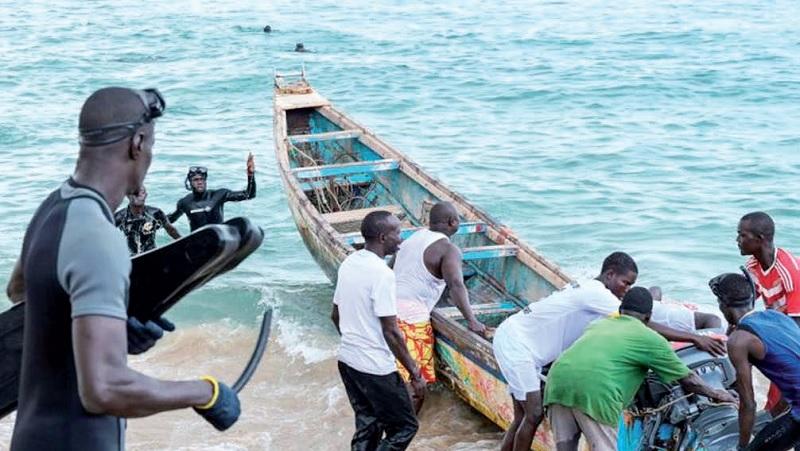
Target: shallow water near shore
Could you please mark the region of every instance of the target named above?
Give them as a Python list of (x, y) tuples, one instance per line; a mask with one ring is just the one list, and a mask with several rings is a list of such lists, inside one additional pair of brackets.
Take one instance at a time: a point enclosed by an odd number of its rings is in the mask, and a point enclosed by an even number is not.
[[(128, 422), (128, 449), (239, 450), (346, 449), (352, 429), (352, 414), (334, 364), (337, 337), (329, 319), (332, 287), (308, 254), (292, 222), (276, 169), (272, 145), (271, 80), (273, 69), (295, 71), (303, 64), (318, 91), (454, 189), (507, 225), (572, 276), (593, 276), (605, 254), (622, 248), (639, 262), (641, 285), (662, 285), (667, 297), (712, 306), (706, 280), (743, 263), (734, 242), (738, 217), (752, 210), (765, 210), (776, 218), (778, 244), (800, 254), (798, 193), (800, 180), (800, 5), (792, 1), (628, 2), (513, 1), (491, 6), (477, 2), (378, 5), (364, 1), (264, 2), (245, 0), (228, 4), (200, 0), (153, 4), (99, 1), (78, 3), (59, 1), (0, 2), (0, 226), (0, 284), (6, 284), (28, 220), (41, 200), (72, 172), (77, 151), (77, 117), (81, 103), (95, 89), (107, 85), (160, 88), (167, 100), (167, 114), (158, 121), (155, 159), (147, 179), (149, 203), (170, 212), (184, 192), (182, 182), (187, 166), (201, 164), (210, 167), (209, 187), (244, 188), (246, 152), (256, 154), (258, 198), (226, 207), (227, 216), (247, 215), (264, 228), (268, 237), (260, 250), (236, 270), (190, 296), (168, 315), (180, 327), (153, 351), (131, 361), (141, 371), (164, 378), (191, 378), (210, 373), (232, 381), (244, 366), (256, 338), (259, 312), (271, 305), (278, 312), (270, 345), (259, 372), (243, 393), (244, 412), (240, 423), (229, 433), (219, 434), (188, 410)], [(441, 388), (430, 395), (413, 449), (495, 449), (500, 431)], [(0, 450), (8, 443), (13, 422), (0, 419)], [(292, 52), (298, 41), (313, 53)], [(185, 218), (177, 226), (187, 232)]]

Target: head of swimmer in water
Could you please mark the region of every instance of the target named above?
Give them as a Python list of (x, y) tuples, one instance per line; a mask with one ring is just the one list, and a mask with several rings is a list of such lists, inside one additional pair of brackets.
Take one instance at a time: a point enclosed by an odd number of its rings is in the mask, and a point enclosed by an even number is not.
[(638, 268), (631, 256), (623, 252), (614, 252), (605, 258), (602, 265), (601, 272), (597, 279), (618, 298), (622, 299), (627, 292), (635, 283), (638, 276)]
[(135, 207), (140, 208), (145, 206), (145, 202), (147, 197), (147, 190), (143, 184), (136, 193), (128, 195), (129, 205)]
[(125, 194), (133, 194), (139, 191), (152, 159), (152, 151), (155, 140), (154, 120), (162, 115), (165, 109), (165, 102), (160, 93), (154, 89), (136, 90), (118, 87), (108, 87), (96, 91), (85, 101), (79, 117), (80, 153), (76, 173), (85, 173), (119, 171), (119, 179), (125, 183)]
[(208, 172), (206, 167), (200, 166), (193, 166), (189, 168), (185, 182), (186, 188), (197, 194), (201, 194), (205, 192), (207, 188), (207, 182)]

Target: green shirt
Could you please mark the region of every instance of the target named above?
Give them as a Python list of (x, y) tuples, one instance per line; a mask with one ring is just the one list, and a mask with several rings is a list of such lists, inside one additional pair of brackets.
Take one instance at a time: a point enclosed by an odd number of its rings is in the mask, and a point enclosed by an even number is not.
[(636, 318), (623, 315), (618, 317), (597, 320), (589, 326), (578, 340), (562, 354), (550, 370), (545, 387), (545, 405), (556, 404), (580, 410), (595, 420), (613, 426), (617, 425), (623, 409), (631, 402), (649, 369), (653, 370), (664, 383), (671, 383), (690, 374), (689, 368), (681, 362), (667, 341)]

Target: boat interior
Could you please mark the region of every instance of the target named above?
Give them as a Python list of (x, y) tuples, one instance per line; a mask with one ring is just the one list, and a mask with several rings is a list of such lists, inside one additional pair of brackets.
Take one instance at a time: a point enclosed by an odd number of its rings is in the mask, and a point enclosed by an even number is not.
[[(402, 220), (402, 234), (405, 239), (419, 228), (425, 226), (430, 209), (438, 200), (426, 187), (401, 170), (401, 162), (384, 156), (364, 143), (361, 129), (344, 129), (319, 108), (301, 108), (286, 111), (289, 159), (292, 172), (308, 199), (339, 234), (342, 241), (356, 249), (364, 247), (359, 231), (361, 220), (371, 211), (388, 209)], [(494, 242), (486, 232), (491, 224), (467, 222), (462, 219), (462, 224), (452, 241), (462, 249), (464, 262), (464, 277), (474, 311), (487, 325), (496, 326), (504, 317), (530, 302), (545, 296), (555, 288), (539, 274), (516, 258), (519, 248), (515, 245)], [(457, 321), (462, 317), (456, 308), (449, 303), (446, 291), (439, 303), (440, 311)]]

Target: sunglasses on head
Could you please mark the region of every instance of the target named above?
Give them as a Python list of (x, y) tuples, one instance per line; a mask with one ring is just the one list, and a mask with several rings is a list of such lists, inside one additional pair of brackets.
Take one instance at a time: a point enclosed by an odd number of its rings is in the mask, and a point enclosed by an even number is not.
[[(143, 125), (150, 122), (154, 119), (162, 116), (166, 106), (164, 99), (158, 90), (153, 88), (149, 88), (142, 90), (134, 90), (145, 108), (145, 110), (137, 121), (111, 124), (102, 127), (91, 129), (80, 129), (80, 143), (86, 146), (97, 146), (110, 144), (133, 136), (137, 129)], [(104, 135), (112, 135), (104, 139)], [(123, 132), (122, 134), (111, 132)]]
[(190, 178), (196, 175), (200, 175), (205, 176), (207, 175), (207, 168), (202, 166), (193, 166), (189, 168), (188, 174), (188, 178)]

